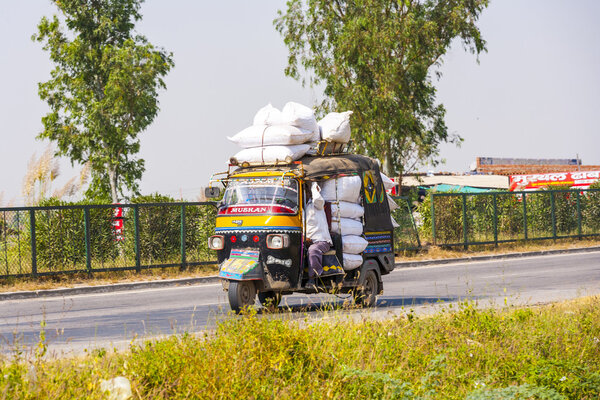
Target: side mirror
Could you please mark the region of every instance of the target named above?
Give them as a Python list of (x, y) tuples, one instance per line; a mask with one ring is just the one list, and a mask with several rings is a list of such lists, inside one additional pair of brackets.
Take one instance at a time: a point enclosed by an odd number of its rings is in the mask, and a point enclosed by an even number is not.
[(206, 187), (205, 190), (205, 197), (208, 198), (217, 198), (220, 196), (221, 192), (221, 190), (217, 187)]

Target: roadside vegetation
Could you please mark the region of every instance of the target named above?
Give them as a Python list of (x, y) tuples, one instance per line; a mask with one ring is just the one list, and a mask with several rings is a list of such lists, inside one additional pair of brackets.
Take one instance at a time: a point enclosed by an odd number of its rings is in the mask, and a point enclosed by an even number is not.
[(600, 297), (590, 297), (573, 301), (529, 308), (481, 309), (475, 302), (466, 302), (454, 307), (449, 306), (434, 316), (417, 316), (409, 309), (400, 317), (376, 321), (366, 316), (353, 322), (338, 311), (332, 312), (324, 321), (309, 323), (304, 320), (289, 320), (284, 312), (283, 318), (266, 318), (253, 312), (241, 317), (226, 317), (215, 330), (197, 335), (182, 333), (166, 339), (133, 346), (126, 352), (99, 349), (77, 358), (57, 359), (48, 356), (43, 338), (30, 356), (18, 351), (0, 361), (0, 399), (97, 399), (106, 398), (100, 387), (101, 381), (122, 375), (131, 382), (133, 398), (171, 399), (182, 398), (254, 398), (319, 399), (323, 398), (418, 399), (597, 399), (600, 393)]

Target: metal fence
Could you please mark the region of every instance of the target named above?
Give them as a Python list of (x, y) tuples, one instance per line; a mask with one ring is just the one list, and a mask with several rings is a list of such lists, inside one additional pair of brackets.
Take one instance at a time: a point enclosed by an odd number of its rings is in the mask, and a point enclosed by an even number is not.
[(393, 196), (392, 198), (399, 207), (391, 212), (392, 216), (398, 225), (394, 230), (394, 247), (396, 252), (399, 252), (409, 250), (418, 250), (421, 246), (420, 239), (413, 215), (410, 203), (408, 197)]
[[(207, 238), (214, 233), (216, 211), (215, 202), (184, 202), (178, 203), (155, 203), (112, 205), (86, 205), (0, 208), (0, 278), (54, 275), (72, 273), (88, 273), (122, 270), (140, 270), (153, 268), (178, 267), (184, 269), (191, 266), (216, 264), (215, 253), (207, 248)], [(397, 251), (420, 248), (420, 241), (407, 198), (395, 197), (396, 201), (400, 207), (393, 212), (393, 216), (400, 226), (395, 229), (395, 246)]]
[(216, 211), (214, 202), (189, 202), (185, 203), (166, 203), (110, 205), (89, 205), (0, 208), (0, 278), (50, 275), (81, 272), (88, 273), (121, 270), (137, 270), (165, 267), (185, 267), (214, 264), (215, 255), (207, 248), (207, 238), (213, 234)]
[(420, 210), (424, 223), (422, 229), (429, 237), (435, 245), (448, 246), (462, 246), (466, 249), (471, 245), (495, 244), (531, 240), (542, 240), (566, 238), (579, 238), (600, 236), (600, 189), (589, 189), (585, 190), (546, 190), (531, 192), (444, 193), (432, 193), (430, 197), (430, 210), (425, 207)]

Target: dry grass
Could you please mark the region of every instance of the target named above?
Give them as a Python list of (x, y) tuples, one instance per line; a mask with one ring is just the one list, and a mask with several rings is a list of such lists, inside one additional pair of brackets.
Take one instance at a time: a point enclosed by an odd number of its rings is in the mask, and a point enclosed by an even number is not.
[(181, 271), (177, 268), (160, 268), (145, 270), (139, 273), (132, 271), (120, 271), (96, 273), (90, 278), (86, 273), (76, 274), (60, 275), (49, 277), (41, 277), (37, 279), (29, 278), (12, 278), (0, 280), (0, 292), (30, 291), (51, 289), (81, 287), (82, 286), (95, 286), (119, 283), (136, 282), (171, 279), (200, 277), (214, 275), (218, 269), (215, 265), (206, 265), (208, 266), (190, 267), (185, 271)]
[(469, 250), (465, 250), (461, 247), (445, 248), (434, 246), (430, 246), (418, 252), (415, 251), (405, 252), (396, 258), (396, 262), (455, 258), (477, 256), (513, 253), (571, 249), (593, 247), (600, 246), (600, 239), (585, 239), (581, 240), (575, 239), (559, 239), (555, 241), (547, 240), (509, 243), (501, 244), (497, 247), (490, 245), (469, 246)]

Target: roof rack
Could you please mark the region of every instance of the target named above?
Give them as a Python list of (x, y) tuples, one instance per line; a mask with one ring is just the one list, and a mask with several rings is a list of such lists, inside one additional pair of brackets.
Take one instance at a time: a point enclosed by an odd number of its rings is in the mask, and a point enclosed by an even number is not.
[(320, 156), (325, 156), (345, 154), (349, 154), (352, 146), (352, 140), (347, 143), (338, 143), (321, 140), (319, 141), (314, 149), (310, 149), (307, 155)]

